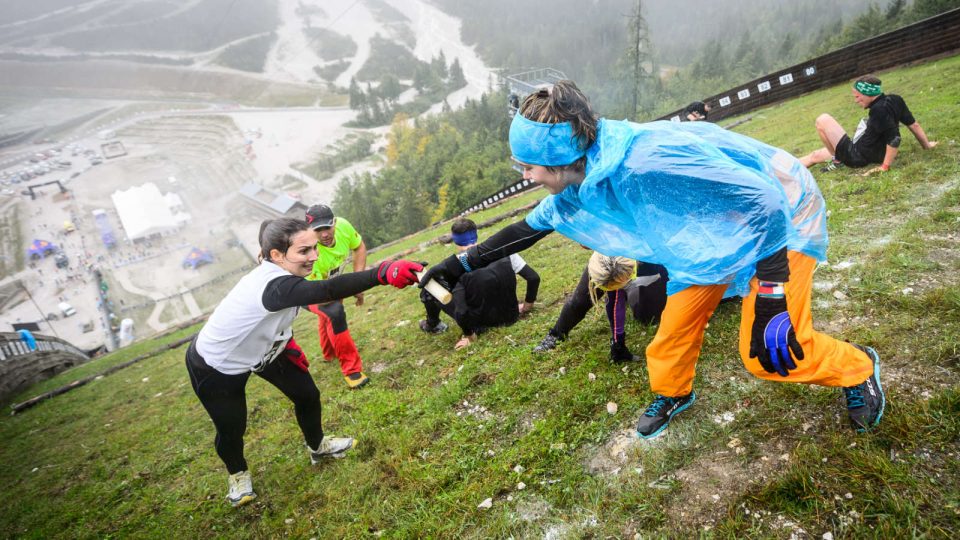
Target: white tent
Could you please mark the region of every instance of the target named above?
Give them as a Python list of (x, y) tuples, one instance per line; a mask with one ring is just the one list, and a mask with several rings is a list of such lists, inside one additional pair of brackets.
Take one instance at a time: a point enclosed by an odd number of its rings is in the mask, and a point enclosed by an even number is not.
[(168, 205), (170, 201), (162, 194), (154, 183), (150, 182), (124, 191), (115, 191), (111, 196), (119, 217), (128, 239), (132, 241), (171, 231), (177, 229), (179, 223)]

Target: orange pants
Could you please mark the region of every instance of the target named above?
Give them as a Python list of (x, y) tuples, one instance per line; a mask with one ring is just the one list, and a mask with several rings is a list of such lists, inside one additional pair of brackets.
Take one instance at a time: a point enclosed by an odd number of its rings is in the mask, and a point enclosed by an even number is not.
[(331, 303), (307, 306), (309, 310), (318, 316), (318, 334), (322, 352), (325, 361), (331, 361), (335, 358), (339, 359), (341, 370), (344, 376), (362, 371), (362, 361), (355, 343), (353, 340), (347, 325), (346, 316), (342, 301), (338, 300)]
[[(757, 359), (749, 356), (755, 302), (758, 288), (757, 278), (751, 279), (749, 296), (743, 299), (739, 343), (740, 356), (746, 368), (757, 377), (773, 381), (815, 384), (826, 386), (852, 386), (863, 382), (873, 371), (872, 363), (867, 355), (850, 344), (815, 331), (813, 327), (811, 309), (812, 279), (816, 264), (815, 259), (791, 250), (788, 254), (790, 280), (784, 285), (790, 319), (793, 323), (797, 339), (803, 349), (805, 358), (796, 362), (797, 368), (784, 377), (764, 370)], [(685, 396), (692, 391), (696, 363), (700, 352), (706, 326), (728, 285), (692, 286), (669, 297), (656, 335), (646, 350), (647, 364), (652, 392), (669, 397)]]

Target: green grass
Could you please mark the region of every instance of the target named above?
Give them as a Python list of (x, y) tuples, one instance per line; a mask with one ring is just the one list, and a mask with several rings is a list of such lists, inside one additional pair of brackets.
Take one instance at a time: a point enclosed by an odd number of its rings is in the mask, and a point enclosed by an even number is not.
[[(188, 384), (181, 346), (0, 422), (0, 481), (7, 491), (0, 519), (0, 537), (185, 537), (403, 538), (610, 537), (820, 537), (828, 531), (836, 538), (956, 538), (960, 532), (960, 350), (960, 249), (957, 232), (960, 221), (960, 106), (960, 56), (881, 74), (888, 92), (902, 93), (938, 148), (926, 153), (907, 140), (892, 171), (866, 179), (849, 170), (817, 174), (830, 210), (830, 264), (819, 269), (813, 305), (816, 327), (840, 338), (875, 345), (884, 359), (884, 384), (889, 401), (882, 425), (872, 434), (856, 435), (848, 428), (838, 390), (823, 387), (769, 384), (745, 372), (737, 355), (738, 306), (722, 304), (708, 329), (695, 383), (700, 399), (659, 438), (645, 443), (631, 438), (632, 425), (651, 397), (643, 365), (621, 368), (607, 362), (607, 328), (603, 316), (590, 315), (554, 353), (538, 358), (529, 351), (553, 324), (564, 295), (572, 289), (589, 253), (555, 234), (523, 254), (543, 277), (539, 309), (515, 326), (492, 331), (467, 350), (454, 352), (455, 332), (429, 337), (415, 328), (423, 313), (414, 290), (371, 289), (361, 309), (347, 301), (351, 328), (373, 383), (361, 391), (347, 391), (336, 365), (314, 360), (311, 370), (322, 392), (325, 431), (358, 437), (358, 446), (346, 459), (310, 467), (288, 400), (255, 376), (249, 382), (246, 449), (259, 499), (241, 510), (225, 505), (226, 474), (212, 447), (213, 427)], [(829, 111), (850, 127), (859, 116), (844, 85), (758, 112), (740, 130), (800, 154), (816, 147), (812, 124), (817, 113)], [(169, 335), (93, 361), (24, 392), (15, 402), (117, 363), (177, 338)], [(294, 331), (312, 359), (319, 355), (313, 314), (302, 313)], [(630, 321), (628, 342), (639, 353), (655, 331)], [(449, 246), (431, 246), (415, 256), (434, 262), (451, 252)], [(624, 435), (624, 455), (611, 456), (610, 447)], [(605, 412), (610, 400), (620, 405), (616, 416)], [(486, 498), (493, 498), (492, 509), (476, 508)]]

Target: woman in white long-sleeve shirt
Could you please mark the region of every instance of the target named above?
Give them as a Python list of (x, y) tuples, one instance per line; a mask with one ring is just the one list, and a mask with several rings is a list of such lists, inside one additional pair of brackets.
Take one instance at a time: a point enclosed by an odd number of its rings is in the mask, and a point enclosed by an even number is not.
[(348, 274), (321, 281), (307, 281), (304, 277), (309, 274), (317, 257), (317, 237), (305, 221), (290, 219), (265, 220), (260, 229), (260, 264), (240, 280), (217, 307), (186, 352), (186, 365), (194, 390), (216, 427), (215, 447), (229, 474), (228, 501), (235, 506), (246, 504), (256, 497), (243, 451), (243, 437), (246, 427), (246, 410), (245, 387), (251, 373), (255, 373), (281, 390), (294, 404), (296, 416), (313, 463), (325, 457), (342, 457), (354, 444), (353, 438), (323, 437), (319, 391), (308, 372), (309, 363), (292, 336), (292, 323), (298, 313), (299, 307), (349, 297), (379, 284), (387, 284), (402, 288), (418, 281), (413, 272), (422, 270), (422, 264), (402, 260), (382, 262), (378, 268)]

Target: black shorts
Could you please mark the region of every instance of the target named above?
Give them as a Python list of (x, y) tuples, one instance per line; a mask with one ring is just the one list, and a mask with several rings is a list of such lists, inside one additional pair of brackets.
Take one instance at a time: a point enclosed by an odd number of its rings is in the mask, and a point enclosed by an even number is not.
[(860, 154), (856, 148), (853, 142), (845, 133), (836, 146), (835, 159), (841, 162), (845, 165), (853, 168), (862, 167), (868, 165), (869, 161)]

